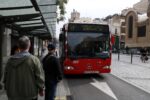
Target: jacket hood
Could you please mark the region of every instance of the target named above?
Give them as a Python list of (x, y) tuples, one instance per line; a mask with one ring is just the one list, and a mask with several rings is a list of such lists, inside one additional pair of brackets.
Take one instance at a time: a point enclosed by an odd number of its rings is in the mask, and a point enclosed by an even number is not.
[(19, 52), (21, 53), (16, 54), (10, 58), (8, 62), (9, 64), (10, 65), (15, 68), (19, 67), (20, 64), (24, 63), (24, 62), (31, 54), (27, 52)]

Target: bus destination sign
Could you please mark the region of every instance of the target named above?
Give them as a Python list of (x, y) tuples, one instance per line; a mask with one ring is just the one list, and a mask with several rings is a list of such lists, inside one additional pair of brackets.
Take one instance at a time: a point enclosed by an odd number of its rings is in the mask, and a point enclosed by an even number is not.
[(94, 32), (99, 33), (100, 32), (105, 33), (109, 33), (109, 29), (108, 25), (96, 24), (82, 24), (74, 23), (70, 23), (68, 26), (68, 32)]

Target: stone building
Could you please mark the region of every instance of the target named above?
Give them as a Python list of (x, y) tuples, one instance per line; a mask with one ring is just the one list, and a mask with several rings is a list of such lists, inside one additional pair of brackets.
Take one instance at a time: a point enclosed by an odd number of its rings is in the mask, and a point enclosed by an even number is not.
[(71, 14), (71, 19), (70, 17), (69, 22), (74, 22), (76, 20), (80, 19), (80, 13), (78, 12), (74, 9), (73, 8), (73, 12)]
[[(139, 10), (143, 13), (138, 13), (140, 12), (136, 10), (138, 9), (135, 10), (134, 8), (130, 10), (126, 13), (126, 19), (125, 17), (126, 24), (125, 22), (126, 30), (125, 28), (126, 34), (126, 46), (128, 46), (130, 48), (138, 48), (145, 47), (150, 48), (150, 27), (149, 22), (150, 24), (150, 18), (148, 17), (149, 15), (147, 12), (150, 12), (144, 9), (146, 9), (145, 7), (149, 8), (148, 7), (148, 4), (142, 5), (143, 3), (140, 5), (139, 3), (137, 4), (136, 5), (137, 9), (138, 7), (143, 7), (143, 12), (140, 8)], [(148, 2), (148, 0), (143, 0), (143, 2)], [(146, 12), (144, 12), (145, 10)]]
[(141, 0), (141, 1), (133, 5), (133, 9), (135, 9), (138, 13), (142, 14), (146, 12), (147, 12), (148, 2), (148, 0)]
[(82, 17), (82, 18), (74, 20), (75, 23), (93, 23), (93, 20), (91, 18), (87, 17)]
[(136, 4), (133, 5), (133, 7), (127, 8), (122, 10), (121, 14), (124, 15), (126, 15), (129, 11), (133, 10), (137, 12), (138, 14), (142, 14), (147, 12), (148, 4), (148, 0), (141, 0), (141, 1), (136, 3)]
[(94, 20), (93, 18), (93, 23), (98, 24), (109, 24), (107, 22), (100, 18), (95, 18)]
[(108, 23), (110, 28), (110, 32), (116, 37), (119, 38), (118, 42), (120, 43), (115, 44), (117, 49), (121, 48), (122, 50), (125, 46), (125, 17), (121, 15), (117, 14), (114, 14), (109, 20), (108, 18)]
[(149, 26), (150, 28), (149, 23), (149, 18), (148, 18), (146, 13), (142, 14), (137, 14), (137, 12), (133, 11), (131, 11), (127, 13), (126, 18), (126, 46), (133, 48), (142, 47), (150, 47), (150, 35), (149, 28), (150, 30)]
[(72, 13), (71, 14), (71, 19), (70, 17), (69, 22), (80, 23), (92, 23), (93, 22), (91, 18), (87, 17), (80, 17), (80, 13), (78, 12), (74, 9)]

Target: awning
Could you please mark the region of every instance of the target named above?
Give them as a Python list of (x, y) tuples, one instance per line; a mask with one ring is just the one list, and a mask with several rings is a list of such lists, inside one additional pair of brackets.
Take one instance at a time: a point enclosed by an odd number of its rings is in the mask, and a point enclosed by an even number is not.
[(22, 31), (25, 33), (30, 34), (28, 35), (33, 35), (41, 37), (51, 37), (55, 36), (56, 32), (57, 13), (57, 9), (56, 0), (1, 0), (0, 7), (0, 20), (8, 27), (18, 31)]

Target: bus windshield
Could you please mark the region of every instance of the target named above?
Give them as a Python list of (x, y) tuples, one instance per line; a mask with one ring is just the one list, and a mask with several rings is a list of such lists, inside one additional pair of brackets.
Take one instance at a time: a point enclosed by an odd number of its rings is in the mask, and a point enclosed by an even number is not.
[(68, 46), (68, 56), (73, 57), (87, 57), (92, 58), (90, 57), (94, 58), (101, 57), (105, 54), (109, 55), (108, 54), (109, 46), (109, 34), (99, 33), (93, 33), (77, 32), (68, 32), (67, 36)]

